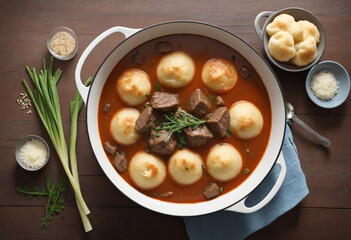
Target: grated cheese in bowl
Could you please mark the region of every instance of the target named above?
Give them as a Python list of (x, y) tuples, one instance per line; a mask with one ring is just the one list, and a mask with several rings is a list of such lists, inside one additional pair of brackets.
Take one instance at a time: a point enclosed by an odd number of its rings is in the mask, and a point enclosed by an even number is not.
[(48, 160), (49, 156), (49, 148), (45, 140), (38, 136), (34, 135), (30, 135), (25, 137), (19, 141), (16, 147), (16, 159), (20, 166), (27, 170), (32, 171), (38, 170), (45, 166)]
[(339, 82), (336, 79), (334, 75), (330, 72), (326, 70), (320, 72), (312, 77), (311, 86), (311, 88), (315, 96), (324, 101), (331, 100), (337, 93), (339, 88), (338, 86)]

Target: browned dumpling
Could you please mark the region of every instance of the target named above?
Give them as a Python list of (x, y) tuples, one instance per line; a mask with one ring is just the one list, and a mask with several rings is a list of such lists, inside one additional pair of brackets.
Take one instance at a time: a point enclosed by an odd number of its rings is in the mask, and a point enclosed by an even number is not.
[(233, 63), (228, 60), (220, 58), (213, 58), (208, 61), (204, 66), (202, 70), (202, 79), (206, 86), (212, 90), (221, 93), (226, 92), (232, 89), (235, 85), (237, 81), (237, 71)]
[(133, 144), (137, 142), (141, 136), (136, 130), (135, 127), (136, 120), (137, 120), (140, 114), (138, 110), (130, 108), (122, 108), (122, 109), (115, 113), (110, 123), (110, 132), (115, 141), (123, 145), (129, 145)]
[(144, 152), (138, 152), (131, 158), (128, 169), (129, 170), (129, 174), (135, 184), (140, 188), (146, 190), (152, 189), (162, 184), (165, 179), (167, 174), (166, 171), (166, 167), (162, 159), (151, 154)]
[(138, 105), (146, 101), (148, 95), (151, 91), (151, 85), (149, 77), (144, 71), (137, 69), (129, 69), (120, 76), (117, 81), (117, 85), (116, 89), (122, 101), (126, 103), (127, 105), (132, 106)]
[(271, 23), (267, 25), (266, 30), (269, 36), (273, 36), (275, 34), (280, 31), (284, 31), (289, 32), (289, 30), (291, 26), (295, 20), (291, 15), (285, 14), (281, 14), (276, 17), (275, 17)]
[(259, 135), (262, 129), (263, 125), (263, 118), (261, 113), (259, 109), (255, 105), (250, 102), (246, 101), (242, 101), (235, 104), (231, 107), (229, 111), (230, 117), (230, 129), (238, 138), (243, 139), (250, 139), (255, 137)]
[(219, 144), (214, 146), (210, 151), (207, 157), (206, 164), (207, 169), (209, 173), (215, 180), (223, 182), (228, 181), (236, 177), (239, 173), (242, 167), (243, 163), (242, 157), (236, 148), (230, 144), (225, 143)]
[(306, 20), (301, 20), (297, 22), (297, 23), (302, 26), (303, 30), (303, 39), (301, 40), (305, 40), (310, 37), (313, 37), (317, 45), (319, 43), (320, 39), (320, 34), (318, 28), (312, 23)]
[(203, 173), (202, 166), (203, 162), (199, 154), (196, 153), (187, 149), (177, 150), (169, 159), (168, 162), (168, 170), (170, 175), (175, 182), (181, 185), (190, 185), (198, 181), (202, 177)]
[(195, 72), (195, 65), (193, 60), (190, 55), (184, 52), (180, 51), (176, 51), (168, 54), (162, 57), (157, 67), (157, 75), (159, 82), (163, 85), (167, 87), (174, 88), (180, 88), (185, 86), (191, 82), (194, 76)]
[(271, 56), (275, 59), (279, 61), (286, 62), (288, 61), (295, 56), (296, 52), (294, 45), (294, 40), (291, 34), (287, 32), (283, 31), (279, 31), (270, 38), (268, 44), (268, 49)]
[(292, 63), (298, 66), (305, 66), (310, 63), (316, 58), (317, 52), (317, 47), (315, 39), (313, 37), (309, 37), (303, 41), (299, 43), (295, 44), (295, 47), (297, 52), (295, 56), (292, 60)]

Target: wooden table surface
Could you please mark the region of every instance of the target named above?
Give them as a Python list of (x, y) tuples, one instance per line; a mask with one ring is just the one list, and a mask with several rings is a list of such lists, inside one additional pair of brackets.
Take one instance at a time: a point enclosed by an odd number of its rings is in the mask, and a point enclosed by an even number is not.
[[(61, 103), (64, 128), (68, 139), (70, 122), (68, 105), (75, 93), (74, 71), (78, 60), (83, 51), (94, 38), (108, 28), (119, 25), (134, 28), (142, 28), (156, 23), (174, 20), (197, 20), (220, 26), (238, 35), (263, 54), (262, 45), (253, 27), (255, 16), (262, 11), (274, 11), (287, 7), (297, 6), (311, 11), (319, 18), (325, 29), (327, 36), (327, 47), (321, 60), (333, 60), (340, 63), (351, 73), (351, 2), (347, 0), (336, 1), (332, 0), (315, 1), (311, 0), (283, 1), (231, 1), (227, 0), (207, 1), (177, 1), (161, 0), (145, 1), (95, 0), (29, 1), (6, 1), (2, 0), (0, 4), (0, 143), (1, 166), (0, 171), (0, 239), (188, 239), (182, 218), (163, 215), (144, 209), (122, 194), (107, 178), (99, 166), (91, 149), (86, 131), (85, 110), (80, 115), (78, 125), (78, 141), (77, 152), (81, 187), (85, 199), (91, 211), (90, 217), (94, 230), (89, 233), (85, 233), (75, 204), (73, 192), (70, 187), (67, 193), (64, 212), (55, 217), (47, 229), (40, 229), (40, 218), (44, 213), (45, 200), (27, 199), (22, 195), (16, 194), (16, 187), (42, 185), (46, 176), (56, 179), (58, 172), (64, 172), (52, 145), (50, 144), (51, 154), (49, 163), (45, 168), (37, 172), (27, 172), (21, 169), (16, 162), (14, 154), (16, 144), (23, 136), (31, 134), (39, 135), (50, 141), (35, 111), (27, 117), (16, 102), (24, 88), (21, 82), (22, 78), (29, 80), (24, 68), (27, 65), (39, 69), (42, 59), (50, 57), (46, 45), (46, 38), (51, 30), (58, 26), (67, 26), (73, 29), (79, 38), (79, 49), (76, 57), (68, 62), (55, 61), (55, 68), (59, 67), (64, 71), (58, 86)], [(283, 88), (286, 100), (293, 104), (299, 117), (317, 131), (331, 139), (333, 145), (328, 149), (323, 148), (304, 130), (298, 124), (293, 124), (292, 130), (303, 170), (306, 176), (310, 193), (300, 204), (265, 228), (251, 235), (249, 239), (351, 239), (351, 103), (350, 98), (339, 107), (331, 110), (323, 109), (315, 105), (309, 100), (304, 87), (307, 71), (299, 73), (288, 73), (273, 67)], [(108, 53), (124, 38), (117, 34), (109, 37), (100, 44), (88, 58), (83, 68), (82, 79), (93, 76), (98, 67)]]

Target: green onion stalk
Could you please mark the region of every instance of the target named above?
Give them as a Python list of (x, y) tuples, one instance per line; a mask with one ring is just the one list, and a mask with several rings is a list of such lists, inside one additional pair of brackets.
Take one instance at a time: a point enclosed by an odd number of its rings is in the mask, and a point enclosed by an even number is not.
[[(65, 172), (75, 193), (76, 200), (79, 211), (82, 217), (83, 224), (86, 231), (92, 230), (87, 216), (90, 212), (82, 196), (78, 180), (78, 175), (76, 167), (75, 148), (73, 149), (74, 153), (70, 156), (74, 155), (73, 164), (71, 161), (71, 166), (73, 166), (73, 171), (70, 170), (67, 146), (64, 134), (61, 116), (60, 103), (56, 86), (62, 73), (62, 69), (57, 69), (53, 75), (53, 57), (51, 57), (49, 67), (49, 69), (46, 69), (46, 62), (44, 58), (43, 63), (43, 67), (38, 76), (34, 67), (31, 71), (27, 65), (26, 69), (35, 87), (34, 91), (32, 92), (25, 79), (21, 80), (28, 93), (48, 134), (59, 157)], [(80, 111), (74, 109), (70, 112), (77, 112), (77, 117), (79, 112)], [(76, 138), (76, 133), (70, 138)], [(76, 131), (76, 124), (75, 129)]]
[[(70, 140), (70, 159), (72, 175), (77, 183), (78, 187), (80, 187), (79, 184), (78, 174), (77, 163), (76, 149), (77, 131), (77, 126), (78, 116), (81, 109), (83, 105), (83, 100), (78, 91), (77, 91), (73, 101), (70, 102), (71, 125)], [(83, 210), (79, 203), (77, 196), (76, 195), (76, 200), (78, 208), (83, 224), (85, 231), (87, 232), (92, 230), (92, 227), (88, 218), (87, 215), (85, 215)], [(85, 86), (89, 86), (92, 80), (92, 78), (88, 78), (87, 82), (86, 80)]]

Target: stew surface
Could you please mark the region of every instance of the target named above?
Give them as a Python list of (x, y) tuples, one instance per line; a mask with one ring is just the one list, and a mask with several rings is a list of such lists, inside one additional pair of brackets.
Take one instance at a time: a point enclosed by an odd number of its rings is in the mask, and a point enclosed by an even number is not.
[[(217, 144), (222, 143), (229, 143), (236, 147), (243, 159), (243, 166), (241, 171), (238, 176), (231, 180), (223, 183), (217, 182), (220, 189), (220, 194), (224, 194), (234, 189), (247, 179), (254, 170), (260, 161), (265, 151), (270, 136), (271, 124), (271, 114), (270, 101), (265, 87), (255, 69), (237, 52), (228, 46), (217, 41), (206, 37), (195, 35), (172, 35), (152, 40), (141, 45), (131, 51), (118, 63), (109, 76), (103, 88), (99, 103), (98, 123), (100, 136), (102, 145), (106, 141), (116, 144), (118, 152), (124, 152), (127, 158), (131, 159), (134, 154), (138, 152), (147, 150), (147, 142), (143, 137), (135, 144), (131, 146), (122, 146), (115, 143), (109, 132), (110, 121), (114, 113), (124, 107), (129, 107), (121, 101), (116, 91), (116, 81), (123, 72), (129, 69), (135, 68), (140, 69), (147, 73), (150, 78), (152, 86), (150, 97), (154, 91), (164, 91), (179, 94), (180, 107), (188, 112), (188, 102), (190, 95), (196, 88), (200, 88), (210, 99), (221, 96), (225, 103), (225, 105), (228, 109), (235, 103), (239, 101), (246, 100), (255, 104), (262, 114), (264, 122), (262, 131), (258, 136), (250, 140), (241, 140), (232, 135), (219, 139), (212, 139), (206, 147), (194, 148), (192, 150), (200, 154), (204, 163), (210, 149)], [(172, 89), (166, 88), (158, 83), (156, 72), (156, 68), (159, 61), (163, 55), (159, 54), (155, 52), (155, 44), (160, 41), (167, 41), (171, 43), (173, 47), (173, 51), (183, 51), (190, 55), (194, 60), (196, 68), (194, 79), (185, 87), (181, 89)], [(207, 185), (216, 181), (205, 171), (201, 179), (192, 185), (184, 187), (176, 184), (168, 175), (162, 185), (152, 190), (145, 190), (137, 189), (141, 192), (151, 197), (166, 201), (182, 203), (190, 203), (204, 201), (206, 200), (202, 193)], [(223, 58), (233, 62), (238, 72), (238, 79), (234, 88), (228, 92), (220, 94), (212, 92), (206, 88), (205, 84), (201, 81), (201, 72), (202, 68), (207, 61), (213, 58)], [(242, 67), (246, 67), (253, 72), (248, 78), (244, 79), (239, 73)], [(144, 62), (140, 65), (133, 62), (132, 55), (139, 54), (145, 57)], [(131, 185), (136, 188), (127, 171), (119, 174)], [(111, 105), (109, 112), (103, 112), (103, 108), (106, 103)], [(174, 192), (171, 197), (161, 197), (161, 195), (170, 191)], [(139, 106), (133, 107), (141, 112), (144, 107), (144, 103)], [(167, 166), (168, 157), (160, 156), (165, 162)], [(106, 153), (112, 163), (114, 157)], [(216, 107), (212, 104), (212, 110)]]

